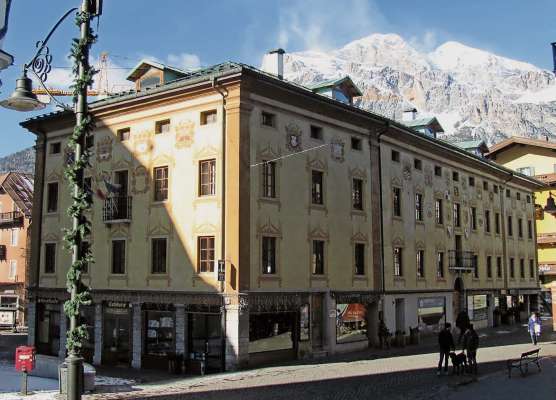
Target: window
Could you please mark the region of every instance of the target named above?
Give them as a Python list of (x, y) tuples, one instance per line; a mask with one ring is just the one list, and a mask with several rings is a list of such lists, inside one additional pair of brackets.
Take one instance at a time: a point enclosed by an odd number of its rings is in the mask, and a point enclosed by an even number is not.
[[(82, 257), (89, 251), (90, 247), (90, 243), (87, 241), (82, 241), (81, 246), (81, 252), (80, 257)], [(83, 274), (88, 274), (89, 272), (89, 262), (88, 264), (87, 262), (82, 271)]]
[(516, 199), (519, 200), (521, 199), (521, 193), (517, 192), (516, 193)]
[(312, 170), (312, 203), (315, 204), (320, 205), (324, 204), (323, 193), (323, 172), (321, 171)]
[(18, 244), (19, 229), (11, 229), (10, 234), (10, 242), (11, 246), (17, 246)]
[(510, 189), (506, 189), (506, 198), (510, 198), (511, 196), (511, 194)]
[(112, 240), (112, 274), (125, 274), (126, 245), (125, 240)]
[(533, 176), (535, 175), (534, 171), (534, 167), (522, 167), (516, 169), (517, 172), (528, 176)]
[(501, 278), (502, 276), (502, 259), (501, 257), (497, 257), (496, 262), (496, 272), (497, 278)]
[(310, 136), (312, 139), (319, 140), (323, 140), (323, 131), (322, 127), (311, 125), (310, 128)]
[(276, 274), (276, 237), (262, 237), (262, 263), (263, 267), (262, 274)]
[(85, 147), (88, 149), (92, 149), (94, 146), (94, 136), (91, 134), (90, 134), (86, 136), (85, 141)]
[(533, 234), (532, 221), (530, 220), (528, 220), (527, 223), (528, 239), (532, 239), (533, 238)]
[(320, 275), (324, 274), (324, 241), (318, 240), (313, 240), (312, 245), (312, 274), (316, 275)]
[(442, 225), (443, 223), (443, 214), (442, 199), (436, 199), (435, 202), (435, 218), (436, 224)]
[(520, 218), (518, 218), (518, 236), (519, 238), (523, 238), (523, 220)]
[(477, 230), (477, 211), (475, 207), (471, 207), (471, 229), (473, 230)]
[(351, 138), (351, 148), (354, 150), (362, 150), (362, 141), (360, 138), (352, 137)]
[(416, 261), (417, 277), (419, 278), (423, 278), (425, 273), (424, 262), (424, 250), (417, 250), (416, 253)]
[(168, 119), (164, 120), (155, 122), (155, 134), (161, 134), (166, 133), (170, 131), (170, 120)]
[(154, 201), (164, 201), (168, 199), (168, 166), (158, 167), (154, 168), (153, 172), (154, 180)]
[(437, 252), (437, 278), (442, 279), (444, 278), (444, 252)]
[(398, 151), (392, 150), (391, 153), (391, 158), (393, 162), (399, 162), (400, 160), (400, 153)]
[(491, 256), (487, 256), (486, 260), (487, 278), (492, 278), (492, 258)]
[(461, 227), (461, 220), (460, 215), (461, 217), (460, 208), (460, 204), (458, 203), (453, 203), (453, 216), (454, 226), (457, 227)]
[(8, 277), (11, 279), (15, 279), (17, 274), (17, 261), (15, 260), (10, 260), (9, 270), (8, 273)]
[(422, 170), (422, 161), (419, 159), (414, 159), (414, 168), (417, 170)]
[(513, 279), (515, 278), (515, 265), (514, 258), (510, 258), (510, 278)]
[(355, 264), (355, 275), (364, 275), (365, 273), (365, 244), (361, 243), (356, 243), (355, 246), (354, 250), (355, 252), (354, 256)]
[(272, 161), (268, 162), (264, 161), (262, 166), (263, 178), (263, 197), (270, 198), (276, 198), (276, 163)]
[(45, 243), (45, 268), (44, 272), (47, 273), (55, 273), (56, 259), (56, 244), (54, 243)]
[(415, 197), (415, 217), (416, 221), (423, 221), (423, 198), (422, 194), (416, 192)]
[(476, 254), (472, 256), (472, 258), (473, 274), (474, 278), (479, 278), (479, 268), (478, 257)]
[(393, 251), (393, 257), (394, 275), (399, 277), (403, 276), (402, 252), (402, 248), (398, 247), (395, 247)]
[(501, 230), (500, 221), (500, 215), (499, 213), (495, 213), (495, 232), (496, 234), (500, 234)]
[(200, 125), (205, 125), (212, 124), (217, 122), (217, 112), (214, 108), (213, 110), (209, 110), (201, 112), (200, 115)]
[(353, 209), (359, 210), (363, 210), (363, 180), (361, 179), (353, 178), (352, 195), (352, 203)]
[(435, 164), (434, 170), (435, 176), (441, 177), (442, 175), (442, 167), (440, 166), (436, 166)]
[(121, 142), (126, 141), (130, 139), (130, 128), (129, 128), (118, 129), (117, 134), (118, 138)]
[(60, 154), (61, 152), (61, 142), (55, 142), (50, 144), (50, 154)]
[(199, 196), (211, 196), (216, 194), (216, 162), (215, 158), (210, 160), (204, 160), (199, 162)]
[(520, 260), (520, 278), (523, 279), (525, 278), (525, 266), (524, 261), (525, 261), (522, 257)]
[(495, 194), (497, 194), (499, 189), (498, 186), (499, 185), (493, 185), (493, 190)]
[(487, 181), (483, 181), (483, 190), (488, 191), (488, 183)]
[(401, 217), (401, 189), (397, 187), (393, 187), (393, 215), (399, 217)]
[(58, 208), (58, 183), (56, 182), (52, 182), (47, 184), (47, 212), (56, 212)]
[(490, 233), (491, 231), (490, 210), (486, 210), (484, 211), (485, 225), (485, 231), (486, 233)]
[(215, 241), (214, 236), (202, 236), (198, 238), (198, 269), (199, 273), (207, 273), (214, 272), (215, 246)]
[(275, 115), (267, 112), (262, 112), (261, 115), (261, 123), (266, 126), (273, 127), (275, 126)]
[(534, 261), (535, 260), (531, 259), (529, 261), (529, 272), (530, 278), (534, 278), (535, 277), (534, 266)]
[(455, 181), (459, 181), (459, 173), (455, 171), (453, 171), (452, 174), (452, 180)]
[(531, 202), (531, 197), (532, 196), (528, 195), (526, 197), (526, 202), (530, 204)]
[[(151, 241), (151, 253), (152, 261), (151, 259), (152, 271), (153, 274), (165, 274), (167, 271), (167, 238), (153, 238)], [(212, 256), (214, 258), (214, 243), (213, 241)]]
[(468, 183), (470, 187), (474, 187), (475, 185), (475, 178), (470, 176), (469, 178), (468, 176)]
[(508, 236), (513, 236), (513, 225), (512, 216), (508, 216), (507, 220), (508, 224), (507, 231), (508, 229)]

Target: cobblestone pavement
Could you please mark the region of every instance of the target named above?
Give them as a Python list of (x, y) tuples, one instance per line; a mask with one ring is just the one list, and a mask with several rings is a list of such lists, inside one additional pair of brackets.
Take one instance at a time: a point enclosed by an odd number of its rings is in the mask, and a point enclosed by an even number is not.
[[(532, 348), (524, 328), (518, 327), (513, 330), (493, 329), (481, 332), (481, 347), (478, 354), (479, 366), (479, 380), (469, 385), (474, 379), (468, 376), (447, 376), (437, 377), (434, 368), (437, 362), (433, 339), (421, 346), (397, 350), (389, 353), (373, 351), (330, 357), (319, 362), (306, 362), (202, 377), (175, 379), (170, 381), (139, 384), (119, 393), (100, 393), (84, 397), (89, 400), (131, 399), (136, 398), (171, 399), (224, 399), (228, 400), (275, 399), (377, 399), (386, 398), (390, 400), (405, 399), (462, 399), (458, 395), (479, 387), (487, 393), (495, 388), (488, 381), (493, 380), (509, 393), (504, 399), (519, 398), (511, 396), (512, 391), (505, 386), (503, 380), (506, 360)], [(556, 335), (545, 333), (541, 347), (541, 354), (546, 357), (543, 363), (556, 363)], [(527, 384), (523, 378), (518, 377), (510, 382), (514, 385)], [(526, 399), (533, 400), (536, 393), (534, 388)]]

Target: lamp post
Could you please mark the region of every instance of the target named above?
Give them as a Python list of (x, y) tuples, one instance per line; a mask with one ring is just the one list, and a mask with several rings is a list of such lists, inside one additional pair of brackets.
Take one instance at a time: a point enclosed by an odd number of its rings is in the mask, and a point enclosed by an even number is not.
[[(72, 263), (67, 274), (67, 289), (71, 297), (64, 305), (64, 311), (70, 322), (66, 346), (68, 353), (66, 360), (67, 368), (67, 384), (66, 391), (68, 400), (80, 400), (83, 389), (83, 360), (81, 356), (82, 343), (87, 339), (87, 329), (79, 323), (80, 306), (90, 304), (89, 290), (81, 280), (81, 274), (86, 265), (92, 261), (90, 250), (82, 247), (82, 240), (90, 231), (90, 223), (84, 214), (90, 207), (90, 199), (84, 187), (83, 180), (84, 169), (89, 165), (89, 154), (85, 145), (87, 136), (93, 128), (92, 120), (88, 112), (87, 97), (87, 88), (91, 85), (94, 73), (89, 64), (89, 49), (95, 39), (90, 27), (91, 19), (100, 15), (102, 10), (102, 0), (83, 0), (80, 8), (72, 8), (63, 15), (54, 26), (43, 41), (36, 42), (38, 49), (32, 60), (24, 66), (22, 75), (17, 81), (15, 90), (9, 98), (0, 102), (0, 106), (19, 111), (32, 111), (44, 108), (45, 104), (40, 102), (32, 90), (32, 82), (27, 75), (29, 71), (33, 73), (52, 99), (56, 100), (48, 91), (44, 83), (47, 79), (51, 69), (52, 56), (47, 45), (50, 38), (61, 23), (71, 14), (76, 12), (76, 24), (80, 30), (80, 36), (72, 42), (71, 56), (74, 60), (74, 82), (73, 86), (74, 94), (75, 127), (68, 143), (74, 152), (73, 163), (66, 166), (65, 175), (70, 183), (73, 202), (68, 211), (72, 219), (71, 228), (67, 229), (64, 236), (67, 246), (71, 249)], [(62, 106), (68, 111), (68, 106)]]

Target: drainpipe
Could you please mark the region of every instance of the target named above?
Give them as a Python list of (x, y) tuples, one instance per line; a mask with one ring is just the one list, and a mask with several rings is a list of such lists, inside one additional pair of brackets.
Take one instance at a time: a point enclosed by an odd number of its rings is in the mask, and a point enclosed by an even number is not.
[[(226, 236), (225, 232), (226, 224), (226, 198), (225, 193), (226, 177), (225, 173), (226, 151), (226, 120), (227, 116), (226, 111), (226, 101), (228, 94), (227, 90), (218, 86), (217, 79), (216, 77), (212, 77), (211, 84), (213, 89), (221, 95), (222, 99), (222, 129), (221, 133), (222, 141), (222, 170), (221, 205), (222, 209), (221, 220), (221, 260), (224, 260), (224, 269), (226, 265)], [(221, 319), (221, 368), (224, 372), (226, 368), (226, 313), (224, 296), (222, 296)], [(223, 295), (225, 291), (225, 281), (220, 283), (220, 291)]]

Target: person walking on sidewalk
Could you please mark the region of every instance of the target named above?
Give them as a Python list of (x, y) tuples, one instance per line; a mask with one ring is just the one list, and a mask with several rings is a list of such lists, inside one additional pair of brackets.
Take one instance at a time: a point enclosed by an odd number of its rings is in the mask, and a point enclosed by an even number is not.
[(454, 340), (451, 331), (451, 323), (446, 323), (443, 330), (440, 331), (438, 336), (439, 350), (439, 359), (437, 373), (439, 377), (442, 373), (442, 365), (444, 361), (444, 373), (447, 374), (448, 372), (448, 366), (449, 354), (451, 350), (455, 350)]
[(470, 324), (470, 320), (468, 315), (466, 311), (462, 310), (458, 315), (456, 319), (456, 327), (459, 328), (460, 332), (458, 339), (458, 345), (460, 344), (464, 334), (468, 328)]
[(477, 350), (479, 346), (479, 339), (478, 335), (474, 329), (473, 324), (469, 324), (468, 328), (464, 335), (463, 342), (463, 347), (466, 351), (470, 372), (477, 374), (477, 359), (476, 361)]
[(531, 337), (532, 343), (532, 344), (536, 346), (540, 337), (541, 331), (541, 321), (539, 316), (537, 313), (533, 312), (530, 317), (528, 321), (528, 331)]

